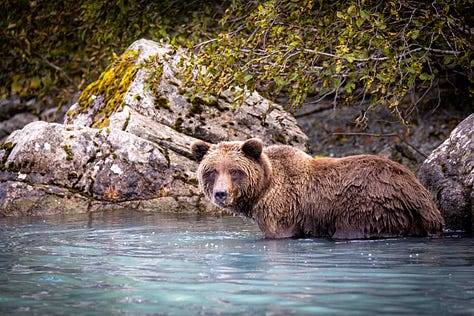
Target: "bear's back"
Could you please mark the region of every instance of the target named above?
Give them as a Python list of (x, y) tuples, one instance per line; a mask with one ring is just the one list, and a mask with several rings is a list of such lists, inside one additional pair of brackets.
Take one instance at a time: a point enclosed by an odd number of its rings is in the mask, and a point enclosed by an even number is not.
[(297, 149), (287, 146), (270, 146), (264, 151), (271, 162), (274, 187), (266, 202), (280, 207), (287, 206), (290, 211), (287, 215), (276, 210), (279, 218), (289, 216), (288, 222), (295, 221), (300, 223), (299, 234), (315, 236), (332, 236), (336, 238), (374, 238), (410, 235), (422, 236), (441, 233), (443, 220), (427, 192), (419, 182), (413, 173), (399, 164), (383, 157), (371, 155), (360, 155), (341, 158), (314, 158)]
[[(299, 170), (298, 173), (304, 172), (306, 168), (310, 168), (310, 166), (314, 159), (310, 156), (304, 152), (300, 150), (290, 146), (284, 145), (272, 145), (264, 149), (264, 153), (269, 159), (271, 163), (273, 169), (277, 168), (282, 170), (284, 172), (290, 172), (294, 170)], [(280, 174), (276, 174), (277, 177)]]

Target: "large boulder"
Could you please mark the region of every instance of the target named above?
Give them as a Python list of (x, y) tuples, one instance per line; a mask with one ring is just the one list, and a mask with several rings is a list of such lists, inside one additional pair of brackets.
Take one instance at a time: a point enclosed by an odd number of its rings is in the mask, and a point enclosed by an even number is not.
[(474, 190), (473, 192), (474, 178), (474, 114), (472, 114), (461, 122), (451, 133), (448, 139), (432, 152), (430, 156), (424, 161), (420, 168), (418, 175), (419, 179), (430, 192), (445, 220), (446, 228), (450, 230), (461, 230), (469, 232), (473, 232), (474, 222)]
[[(197, 164), (191, 158), (190, 145), (196, 138), (212, 143), (227, 140), (241, 140), (251, 137), (261, 137), (267, 144), (286, 143), (307, 150), (307, 137), (299, 128), (294, 118), (278, 105), (265, 99), (258, 94), (233, 90), (225, 91), (218, 97), (207, 97), (196, 94), (184, 87), (180, 78), (181, 67), (189, 58), (186, 50), (175, 50), (169, 46), (146, 40), (140, 40), (131, 45), (127, 51), (104, 71), (98, 80), (89, 85), (82, 93), (77, 103), (70, 108), (65, 117), (65, 124), (34, 122), (11, 134), (0, 147), (0, 215), (7, 216), (75, 213), (120, 208), (130, 208), (157, 211), (182, 211), (197, 212), (207, 210), (207, 204), (197, 189), (195, 174)], [(236, 107), (237, 98), (243, 98)]]
[(78, 212), (121, 207), (164, 209), (184, 207), (194, 212), (199, 206), (199, 194), (192, 184), (192, 161), (182, 160), (176, 153), (163, 150), (160, 146), (129, 133), (114, 129), (94, 129), (86, 127), (76, 127), (39, 121), (29, 125), (21, 131), (14, 132), (3, 146), (1, 155), (5, 170), (1, 173), (0, 194), (0, 209), (4, 215), (23, 215)]

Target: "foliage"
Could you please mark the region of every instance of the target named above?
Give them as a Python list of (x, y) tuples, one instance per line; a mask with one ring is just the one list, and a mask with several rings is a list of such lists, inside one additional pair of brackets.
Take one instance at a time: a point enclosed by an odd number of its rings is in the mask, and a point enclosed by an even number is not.
[(220, 16), (222, 1), (191, 2), (167, 0), (159, 1), (131, 0), (110, 1), (82, 0), (48, 1), (7, 0), (2, 2), (2, 8), (0, 15), (0, 98), (6, 98), (15, 94), (25, 99), (35, 98), (39, 101), (61, 105), (70, 102), (73, 93), (83, 89), (91, 82), (98, 78), (107, 65), (113, 61), (114, 54), (120, 54), (134, 41), (141, 38), (148, 38), (154, 40), (163, 40), (182, 45), (207, 37), (210, 29), (216, 27)]
[[(369, 108), (379, 105), (387, 106), (402, 120), (422, 101), (427, 100), (433, 91), (441, 91), (440, 87), (450, 80), (457, 85), (464, 81), (465, 86), (458, 87), (465, 95), (474, 93), (473, 53), (474, 41), (473, 0), (457, 1), (444, 0), (427, 2), (403, 0), (385, 1), (355, 1), (274, 0), (260, 1), (234, 0), (222, 20), (223, 32), (211, 40), (197, 46), (200, 50), (196, 64), (207, 68), (207, 74), (193, 79), (194, 86), (216, 94), (233, 85), (246, 86), (251, 90), (258, 89), (273, 98), (284, 93), (294, 107), (301, 107), (309, 94), (332, 99), (335, 104), (351, 104), (369, 101)], [(366, 124), (367, 117), (363, 113), (358, 119), (359, 123)]]
[[(403, 119), (419, 104), (433, 97), (439, 100), (438, 92), (449, 82), (466, 96), (473, 93), (473, 65), (474, 21), (472, 16), (474, 0), (442, 0), (425, 2), (408, 0), (374, 1), (363, 0), (335, 1), (293, 0), (161, 1), (131, 0), (108, 1), (86, 0), (45, 1), (5, 0), (0, 13), (0, 99), (16, 94), (26, 99), (34, 98), (46, 105), (60, 106), (70, 101), (72, 94), (85, 88), (90, 82), (95, 81), (113, 59), (114, 54), (122, 53), (134, 40), (145, 38), (193, 48), (198, 57), (192, 67), (185, 70), (184, 75), (196, 90), (215, 95), (233, 85), (261, 91), (268, 97), (287, 96), (291, 105), (301, 107), (308, 98), (330, 98), (336, 104), (370, 103), (370, 107), (381, 105), (391, 108), (396, 115)], [(193, 76), (203, 65), (206, 70), (200, 78)], [(365, 123), (367, 118), (362, 114), (358, 122)]]

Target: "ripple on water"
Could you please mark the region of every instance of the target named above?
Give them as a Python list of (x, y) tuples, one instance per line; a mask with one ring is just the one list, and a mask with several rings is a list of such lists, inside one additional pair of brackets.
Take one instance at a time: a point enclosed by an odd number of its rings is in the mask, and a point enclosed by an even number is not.
[(24, 223), (20, 221), (0, 221), (0, 314), (23, 314), (33, 311), (37, 314), (254, 314), (280, 315), (323, 314), (339, 315), (400, 314), (430, 315), (441, 314), (474, 314), (474, 243), (472, 238), (456, 239), (452, 238), (438, 239), (409, 238), (368, 242), (334, 242), (323, 239), (262, 240), (262, 235), (254, 224), (234, 217), (209, 218), (148, 214), (128, 212), (86, 217), (54, 218)]

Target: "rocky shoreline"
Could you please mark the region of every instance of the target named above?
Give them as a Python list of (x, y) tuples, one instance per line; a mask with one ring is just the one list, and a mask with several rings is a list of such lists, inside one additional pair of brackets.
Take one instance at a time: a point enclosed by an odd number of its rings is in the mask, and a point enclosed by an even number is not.
[[(140, 40), (131, 45), (118, 61), (108, 67), (97, 81), (88, 86), (73, 106), (64, 113), (50, 110), (34, 115), (34, 104), (22, 104), (17, 100), (0, 102), (1, 111), (0, 137), (0, 216), (60, 214), (126, 208), (160, 211), (170, 209), (193, 212), (204, 212), (210, 209), (197, 190), (195, 175), (196, 164), (190, 157), (189, 146), (192, 141), (199, 139), (214, 143), (225, 140), (241, 140), (253, 137), (261, 137), (267, 145), (274, 143), (290, 144), (317, 156), (330, 156), (337, 157), (365, 153), (383, 155), (406, 166), (416, 173), (433, 150), (446, 140), (457, 124), (470, 114), (470, 108), (459, 110), (440, 108), (433, 112), (420, 112), (412, 125), (406, 127), (384, 109), (371, 109), (369, 127), (365, 130), (354, 125), (355, 119), (367, 106), (336, 108), (323, 103), (308, 106), (295, 113), (296, 119), (277, 104), (265, 99), (257, 93), (243, 93), (243, 104), (234, 110), (235, 91), (225, 91), (220, 98), (209, 99), (194, 95), (181, 86), (178, 63), (185, 57), (184, 51), (177, 51), (153, 41)], [(462, 214), (473, 214), (471, 197)], [(472, 194), (472, 183), (467, 180), (465, 193)], [(432, 193), (435, 200), (439, 186)]]

